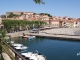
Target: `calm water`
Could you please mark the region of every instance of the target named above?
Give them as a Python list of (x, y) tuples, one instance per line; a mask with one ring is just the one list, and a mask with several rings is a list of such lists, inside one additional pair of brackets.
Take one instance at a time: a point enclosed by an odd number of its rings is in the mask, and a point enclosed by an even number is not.
[(30, 47), (28, 49), (24, 51), (20, 51), (19, 53), (24, 52), (33, 51), (37, 50), (41, 53), (46, 56), (47, 60), (80, 60), (80, 54), (78, 57), (77, 54), (78, 53), (80, 52), (80, 42), (72, 41), (67, 41), (63, 40), (65, 41), (59, 40), (50, 39), (42, 38), (37, 38), (33, 40), (29, 40), (21, 38), (13, 38), (12, 41), (13, 39), (16, 43), (20, 43), (24, 45)]

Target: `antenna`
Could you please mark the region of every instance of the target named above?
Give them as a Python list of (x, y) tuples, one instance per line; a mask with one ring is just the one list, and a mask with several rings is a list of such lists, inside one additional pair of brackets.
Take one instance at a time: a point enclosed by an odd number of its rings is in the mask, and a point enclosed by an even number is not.
[(35, 51), (38, 53), (38, 50)]

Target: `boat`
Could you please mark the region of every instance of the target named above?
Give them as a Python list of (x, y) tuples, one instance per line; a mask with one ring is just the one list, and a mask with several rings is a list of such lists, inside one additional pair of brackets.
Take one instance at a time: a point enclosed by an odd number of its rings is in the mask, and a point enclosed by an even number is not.
[(18, 46), (13, 48), (17, 49), (15, 50), (24, 50), (28, 48), (27, 46)]
[(4, 39), (8, 40), (9, 39), (11, 38), (9, 37), (4, 37)]
[(38, 59), (36, 54), (32, 54), (32, 56), (28, 59), (33, 60), (40, 60)]
[(44, 57), (41, 55), (33, 55), (28, 59), (33, 60), (46, 60), (45, 57)]
[(25, 34), (24, 32), (22, 38), (28, 38), (30, 36), (25, 35)]
[(23, 46), (23, 44), (13, 43), (12, 46), (15, 47)]
[(11, 44), (15, 43), (13, 42), (15, 41), (10, 41)]
[(21, 55), (27, 58), (30, 58), (32, 56), (33, 52), (28, 52), (26, 53), (21, 53)]
[(30, 36), (21, 36), (24, 38), (28, 38)]
[(35, 38), (35, 36), (29, 36), (28, 39), (31, 40)]
[(6, 43), (10, 43), (13, 44), (15, 42), (13, 41), (11, 41)]
[(29, 60), (46, 60), (46, 59), (42, 54), (38, 53), (30, 52), (26, 52), (28, 53), (22, 53), (20, 54), (26, 58), (29, 58)]

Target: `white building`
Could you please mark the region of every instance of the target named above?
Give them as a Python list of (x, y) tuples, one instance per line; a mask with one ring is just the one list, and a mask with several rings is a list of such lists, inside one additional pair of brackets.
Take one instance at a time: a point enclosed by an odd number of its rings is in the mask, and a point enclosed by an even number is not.
[(0, 24), (2, 24), (2, 18), (0, 16)]
[(2, 19), (0, 16), (0, 28), (3, 28)]
[(79, 28), (80, 28), (80, 21), (77, 22), (79, 23), (77, 23)]
[(78, 26), (79, 22), (77, 21), (75, 21), (73, 26), (74, 28), (78, 28)]

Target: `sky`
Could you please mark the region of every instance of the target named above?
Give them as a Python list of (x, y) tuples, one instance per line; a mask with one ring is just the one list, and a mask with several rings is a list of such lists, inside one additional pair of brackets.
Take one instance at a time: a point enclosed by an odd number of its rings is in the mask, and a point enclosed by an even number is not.
[(42, 13), (48, 13), (52, 15), (53, 16), (59, 16), (64, 17), (65, 16), (73, 18), (80, 18), (80, 0), (42, 0), (46, 3), (44, 4), (35, 4), (33, 0), (0, 0), (0, 15), (5, 14), (6, 14), (6, 12), (18, 11), (29, 12)]

